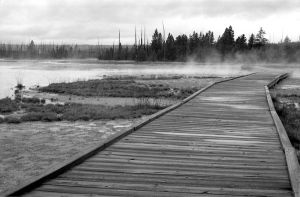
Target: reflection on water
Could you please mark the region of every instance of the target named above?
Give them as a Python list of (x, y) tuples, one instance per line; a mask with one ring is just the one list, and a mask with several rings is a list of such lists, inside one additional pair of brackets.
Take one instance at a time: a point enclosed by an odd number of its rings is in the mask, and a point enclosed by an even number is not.
[(63, 69), (52, 69), (52, 70), (45, 68), (44, 64), (37, 61), (12, 62), (6, 62), (0, 61), (0, 98), (13, 95), (13, 89), (15, 85), (16, 87), (17, 82), (20, 82), (28, 88), (29, 87), (36, 85), (44, 86), (54, 82), (65, 82), (72, 81), (80, 79), (87, 79), (96, 78), (97, 76), (92, 70), (88, 70), (70, 69), (67, 68)]

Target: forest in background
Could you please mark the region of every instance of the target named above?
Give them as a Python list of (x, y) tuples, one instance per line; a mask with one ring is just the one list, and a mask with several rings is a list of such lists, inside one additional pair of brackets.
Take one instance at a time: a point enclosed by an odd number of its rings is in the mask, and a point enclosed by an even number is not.
[(201, 62), (221, 62), (225, 61), (244, 62), (300, 62), (300, 42), (293, 42), (287, 37), (279, 43), (270, 43), (265, 37), (266, 33), (262, 28), (255, 34), (253, 34), (248, 38), (243, 34), (236, 37), (232, 25), (225, 29), (223, 34), (216, 39), (213, 32), (209, 31), (205, 33), (201, 33), (194, 32), (189, 35), (182, 34), (175, 38), (170, 32), (166, 37), (165, 32), (161, 33), (156, 29), (153, 34), (150, 42), (146, 41), (146, 36), (141, 31), (141, 35), (137, 40), (137, 34), (135, 30), (135, 43), (132, 45), (122, 45), (119, 31), (119, 40), (118, 45), (105, 46), (99, 45), (74, 45), (36, 44), (32, 41), (28, 44), (14, 44), (0, 43), (0, 58), (27, 59), (52, 59), (75, 58), (97, 58), (100, 60), (122, 60), (145, 61), (187, 61), (191, 60)]

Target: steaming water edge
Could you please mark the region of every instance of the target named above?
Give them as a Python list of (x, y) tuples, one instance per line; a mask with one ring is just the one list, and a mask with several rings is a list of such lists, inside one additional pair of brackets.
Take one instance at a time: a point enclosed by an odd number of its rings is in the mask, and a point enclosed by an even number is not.
[[(27, 179), (37, 175), (52, 165), (62, 161), (78, 152), (83, 148), (92, 144), (97, 143), (108, 135), (128, 128), (143, 119), (138, 119), (134, 120), (99, 121), (85, 122), (63, 122), (47, 123), (37, 122), (23, 123), (19, 125), (14, 125), (2, 124), (0, 127), (0, 148), (2, 152), (0, 165), (2, 168), (0, 179), (0, 193), (6, 189), (10, 188)], [(91, 79), (100, 78), (104, 75), (139, 75), (162, 74), (170, 74), (208, 76), (216, 76), (225, 77), (245, 74), (256, 71), (281, 73), (286, 72), (295, 71), (292, 77), (295, 81), (286, 85), (300, 84), (300, 72), (298, 66), (290, 66), (284, 65), (280, 66), (260, 65), (253, 66), (253, 65), (212, 64), (180, 63), (169, 64), (171, 63), (162, 64), (144, 63), (140, 64), (130, 63), (118, 63), (100, 62), (96, 60), (32, 60), (8, 61), (4, 60), (0, 61), (0, 98), (12, 95), (14, 87), (18, 81), (22, 82), (27, 88), (36, 85), (44, 86), (54, 82), (68, 82), (75, 81), (79, 79)], [(242, 140), (238, 139), (233, 141), (214, 141), (217, 143), (246, 143)], [(226, 104), (230, 107), (238, 108), (242, 106)], [(246, 108), (254, 108), (257, 106), (246, 106)], [(176, 132), (171, 135), (178, 135)]]
[(218, 64), (210, 65), (201, 65), (193, 63), (180, 63), (172, 64), (168, 63), (164, 64), (144, 63), (140, 64), (130, 63), (113, 63), (82, 60), (48, 61), (34, 60), (6, 61), (2, 60), (0, 63), (0, 98), (2, 98), (13, 95), (13, 88), (17, 83), (19, 81), (23, 83), (27, 88), (36, 85), (45, 86), (50, 83), (59, 82), (69, 82), (79, 80), (84, 80), (101, 78), (105, 75), (155, 75), (166, 74), (170, 75), (174, 74), (183, 75), (212, 76), (217, 76), (224, 77), (242, 74), (248, 72), (242, 70), (242, 65), (216, 65)]

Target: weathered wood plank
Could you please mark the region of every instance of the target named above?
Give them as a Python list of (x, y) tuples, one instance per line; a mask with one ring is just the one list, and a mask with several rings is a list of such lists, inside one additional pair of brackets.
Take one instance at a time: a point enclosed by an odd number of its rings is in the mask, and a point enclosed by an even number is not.
[[(170, 196), (173, 193), (177, 193), (182, 195), (180, 196), (189, 196), (197, 194), (198, 196), (203, 194), (206, 195), (220, 195), (243, 196), (252, 196), (277, 197), (281, 197), (290, 196), (292, 192), (285, 190), (270, 190), (248, 189), (226, 188), (200, 187), (185, 187), (175, 186), (159, 185), (135, 184), (133, 185), (124, 183), (114, 184), (116, 185), (107, 184), (99, 185), (102, 183), (99, 183), (98, 187), (87, 187), (60, 185), (52, 186), (54, 185), (45, 185), (39, 188), (38, 187), (38, 191), (59, 191), (63, 193), (74, 193), (91, 194), (89, 193), (98, 194), (109, 194), (107, 193), (113, 194), (113, 191), (124, 190), (122, 191), (127, 191), (126, 195), (130, 196), (136, 191), (142, 192), (137, 196), (154, 196), (155, 192), (159, 197), (161, 192), (164, 192)], [(105, 190), (108, 191), (110, 192), (105, 192)]]
[(266, 94), (269, 107), (272, 117), (276, 126), (277, 130), (281, 143), (285, 153), (287, 165), (288, 167), (289, 176), (294, 194), (294, 196), (299, 197), (300, 195), (300, 167), (298, 161), (296, 152), (289, 139), (285, 129), (275, 109), (269, 92), (269, 88), (273, 86), (279, 81), (287, 77), (287, 74), (278, 77), (266, 86), (265, 87)]
[[(240, 186), (244, 188), (250, 188), (254, 186), (266, 189), (265, 186), (276, 189), (281, 188), (290, 188), (291, 186), (288, 182), (278, 179), (263, 179), (260, 177), (248, 177), (236, 178), (217, 175), (213, 176), (185, 176), (175, 175), (177, 176), (168, 175), (140, 174), (120, 173), (116, 174), (105, 172), (69, 172), (61, 175), (53, 180), (80, 180), (92, 181), (125, 182), (136, 182), (145, 183), (149, 182), (154, 183), (166, 183), (176, 185), (193, 185), (198, 186), (200, 181), (202, 186), (204, 185), (202, 184), (216, 186), (218, 183), (220, 186), (229, 187), (229, 185), (234, 185), (234, 187)], [(228, 185), (225, 184), (228, 183)]]
[(107, 147), (123, 138), (125, 136), (131, 133), (163, 115), (179, 107), (214, 85), (220, 83), (242, 77), (244, 76), (240, 76), (229, 79), (221, 80), (217, 82), (212, 83), (208, 85), (182, 101), (156, 113), (148, 118), (148, 119), (128, 130), (123, 132), (114, 134), (103, 142), (98, 145), (88, 148), (84, 151), (76, 155), (70, 159), (55, 166), (50, 169), (39, 176), (33, 178), (25, 183), (21, 184), (15, 189), (4, 194), (8, 196), (13, 195), (17, 195), (36, 187), (48, 179), (52, 178), (65, 171), (82, 162), (87, 158), (106, 148)]
[(278, 137), (277, 128), (270, 113), (263, 85), (267, 85), (273, 79), (274, 75), (256, 74), (220, 83), (216, 83), (209, 90), (208, 87), (176, 105), (150, 117), (146, 122), (116, 137), (104, 147), (82, 158), (81, 162), (67, 166), (63, 171), (56, 171), (54, 176), (46, 176), (24, 190), (17, 194), (24, 194), (34, 189), (28, 196), (141, 196), (222, 196), (292, 196), (292, 187), (288, 173), (289, 169), (285, 157), (285, 153)]

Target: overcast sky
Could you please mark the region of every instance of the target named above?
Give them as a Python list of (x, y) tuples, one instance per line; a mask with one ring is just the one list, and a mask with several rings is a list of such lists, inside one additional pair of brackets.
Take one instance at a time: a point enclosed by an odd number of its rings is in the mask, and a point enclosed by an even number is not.
[(252, 33), (256, 33), (262, 26), (267, 33), (267, 38), (271, 41), (278, 41), (287, 35), (293, 40), (299, 40), (300, 32), (300, 0), (0, 0), (0, 41), (17, 42), (28, 42), (32, 39), (37, 42), (78, 43), (97, 44), (98, 40), (102, 44), (111, 44), (118, 39), (118, 31), (120, 28), (122, 43), (127, 44), (133, 43), (134, 39), (134, 29), (136, 25), (139, 32), (141, 27), (146, 28), (146, 34), (150, 41), (153, 32), (156, 27), (162, 32), (162, 21), (164, 21), (166, 32), (170, 32), (176, 36), (183, 33), (189, 34), (194, 30), (198, 32), (214, 31), (216, 35), (222, 34), (226, 26), (232, 25), (236, 36), (245, 33), (247, 37)]

